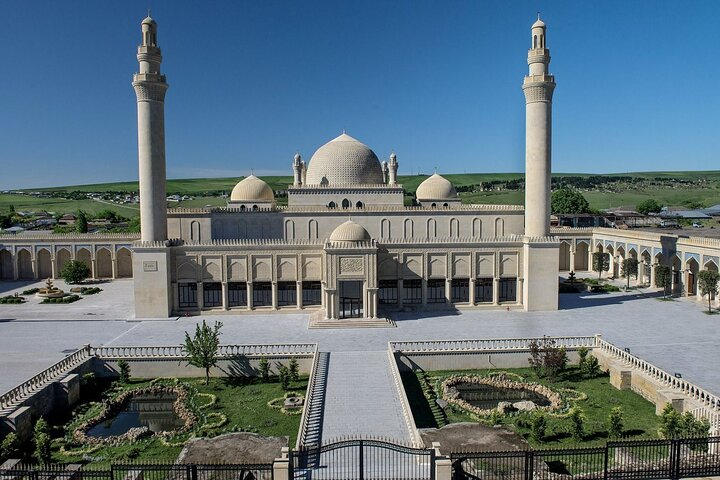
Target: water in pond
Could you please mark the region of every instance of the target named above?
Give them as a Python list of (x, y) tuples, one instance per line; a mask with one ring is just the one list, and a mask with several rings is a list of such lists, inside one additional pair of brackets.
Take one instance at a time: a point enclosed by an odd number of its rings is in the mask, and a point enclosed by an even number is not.
[(503, 388), (469, 382), (459, 383), (454, 386), (459, 393), (461, 398), (476, 407), (483, 409), (495, 409), (500, 402), (508, 402), (513, 403), (521, 401), (531, 401), (540, 406), (548, 406), (552, 403), (544, 396), (528, 389), (513, 389)]
[(177, 398), (175, 394), (169, 393), (138, 395), (131, 398), (122, 410), (114, 417), (92, 427), (88, 432), (88, 436), (99, 437), (105, 437), (121, 435), (133, 428), (147, 426), (153, 432), (171, 431), (182, 426), (184, 422), (175, 414), (174, 403)]

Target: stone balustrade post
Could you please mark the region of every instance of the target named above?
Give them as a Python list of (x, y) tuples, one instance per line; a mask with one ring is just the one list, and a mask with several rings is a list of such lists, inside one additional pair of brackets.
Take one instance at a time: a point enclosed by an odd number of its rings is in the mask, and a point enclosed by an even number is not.
[(289, 447), (282, 447), (281, 456), (273, 461), (273, 480), (289, 480)]

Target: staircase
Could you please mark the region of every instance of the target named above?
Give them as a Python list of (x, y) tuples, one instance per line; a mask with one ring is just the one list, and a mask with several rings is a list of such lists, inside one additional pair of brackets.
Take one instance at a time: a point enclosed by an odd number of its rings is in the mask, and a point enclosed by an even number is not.
[(317, 352), (318, 358), (313, 375), (311, 391), (309, 393), (309, 397), (306, 401), (308, 406), (306, 422), (306, 426), (300, 440), (300, 445), (307, 445), (318, 444), (321, 440), (325, 399), (325, 393), (327, 382), (327, 375), (330, 356), (330, 352)]

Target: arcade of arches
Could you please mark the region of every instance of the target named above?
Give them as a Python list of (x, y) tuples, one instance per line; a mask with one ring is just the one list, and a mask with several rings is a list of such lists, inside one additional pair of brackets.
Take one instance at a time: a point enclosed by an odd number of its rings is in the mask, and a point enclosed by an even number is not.
[(36, 280), (50, 278), (58, 278), (65, 265), (71, 260), (76, 260), (85, 264), (91, 270), (91, 278), (100, 279), (132, 278), (132, 254), (129, 248), (124, 246), (116, 248), (108, 247), (57, 247), (37, 246), (36, 248), (28, 247), (15, 248), (15, 252), (6, 248), (0, 250), (0, 280)]

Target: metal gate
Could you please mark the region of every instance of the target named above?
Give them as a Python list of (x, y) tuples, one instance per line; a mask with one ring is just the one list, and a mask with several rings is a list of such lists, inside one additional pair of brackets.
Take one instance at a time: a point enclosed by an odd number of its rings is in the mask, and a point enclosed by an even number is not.
[(377, 480), (390, 478), (400, 480), (434, 480), (435, 450), (405, 446), (377, 440), (347, 440), (324, 445), (303, 447), (290, 453), (290, 479), (305, 480)]

